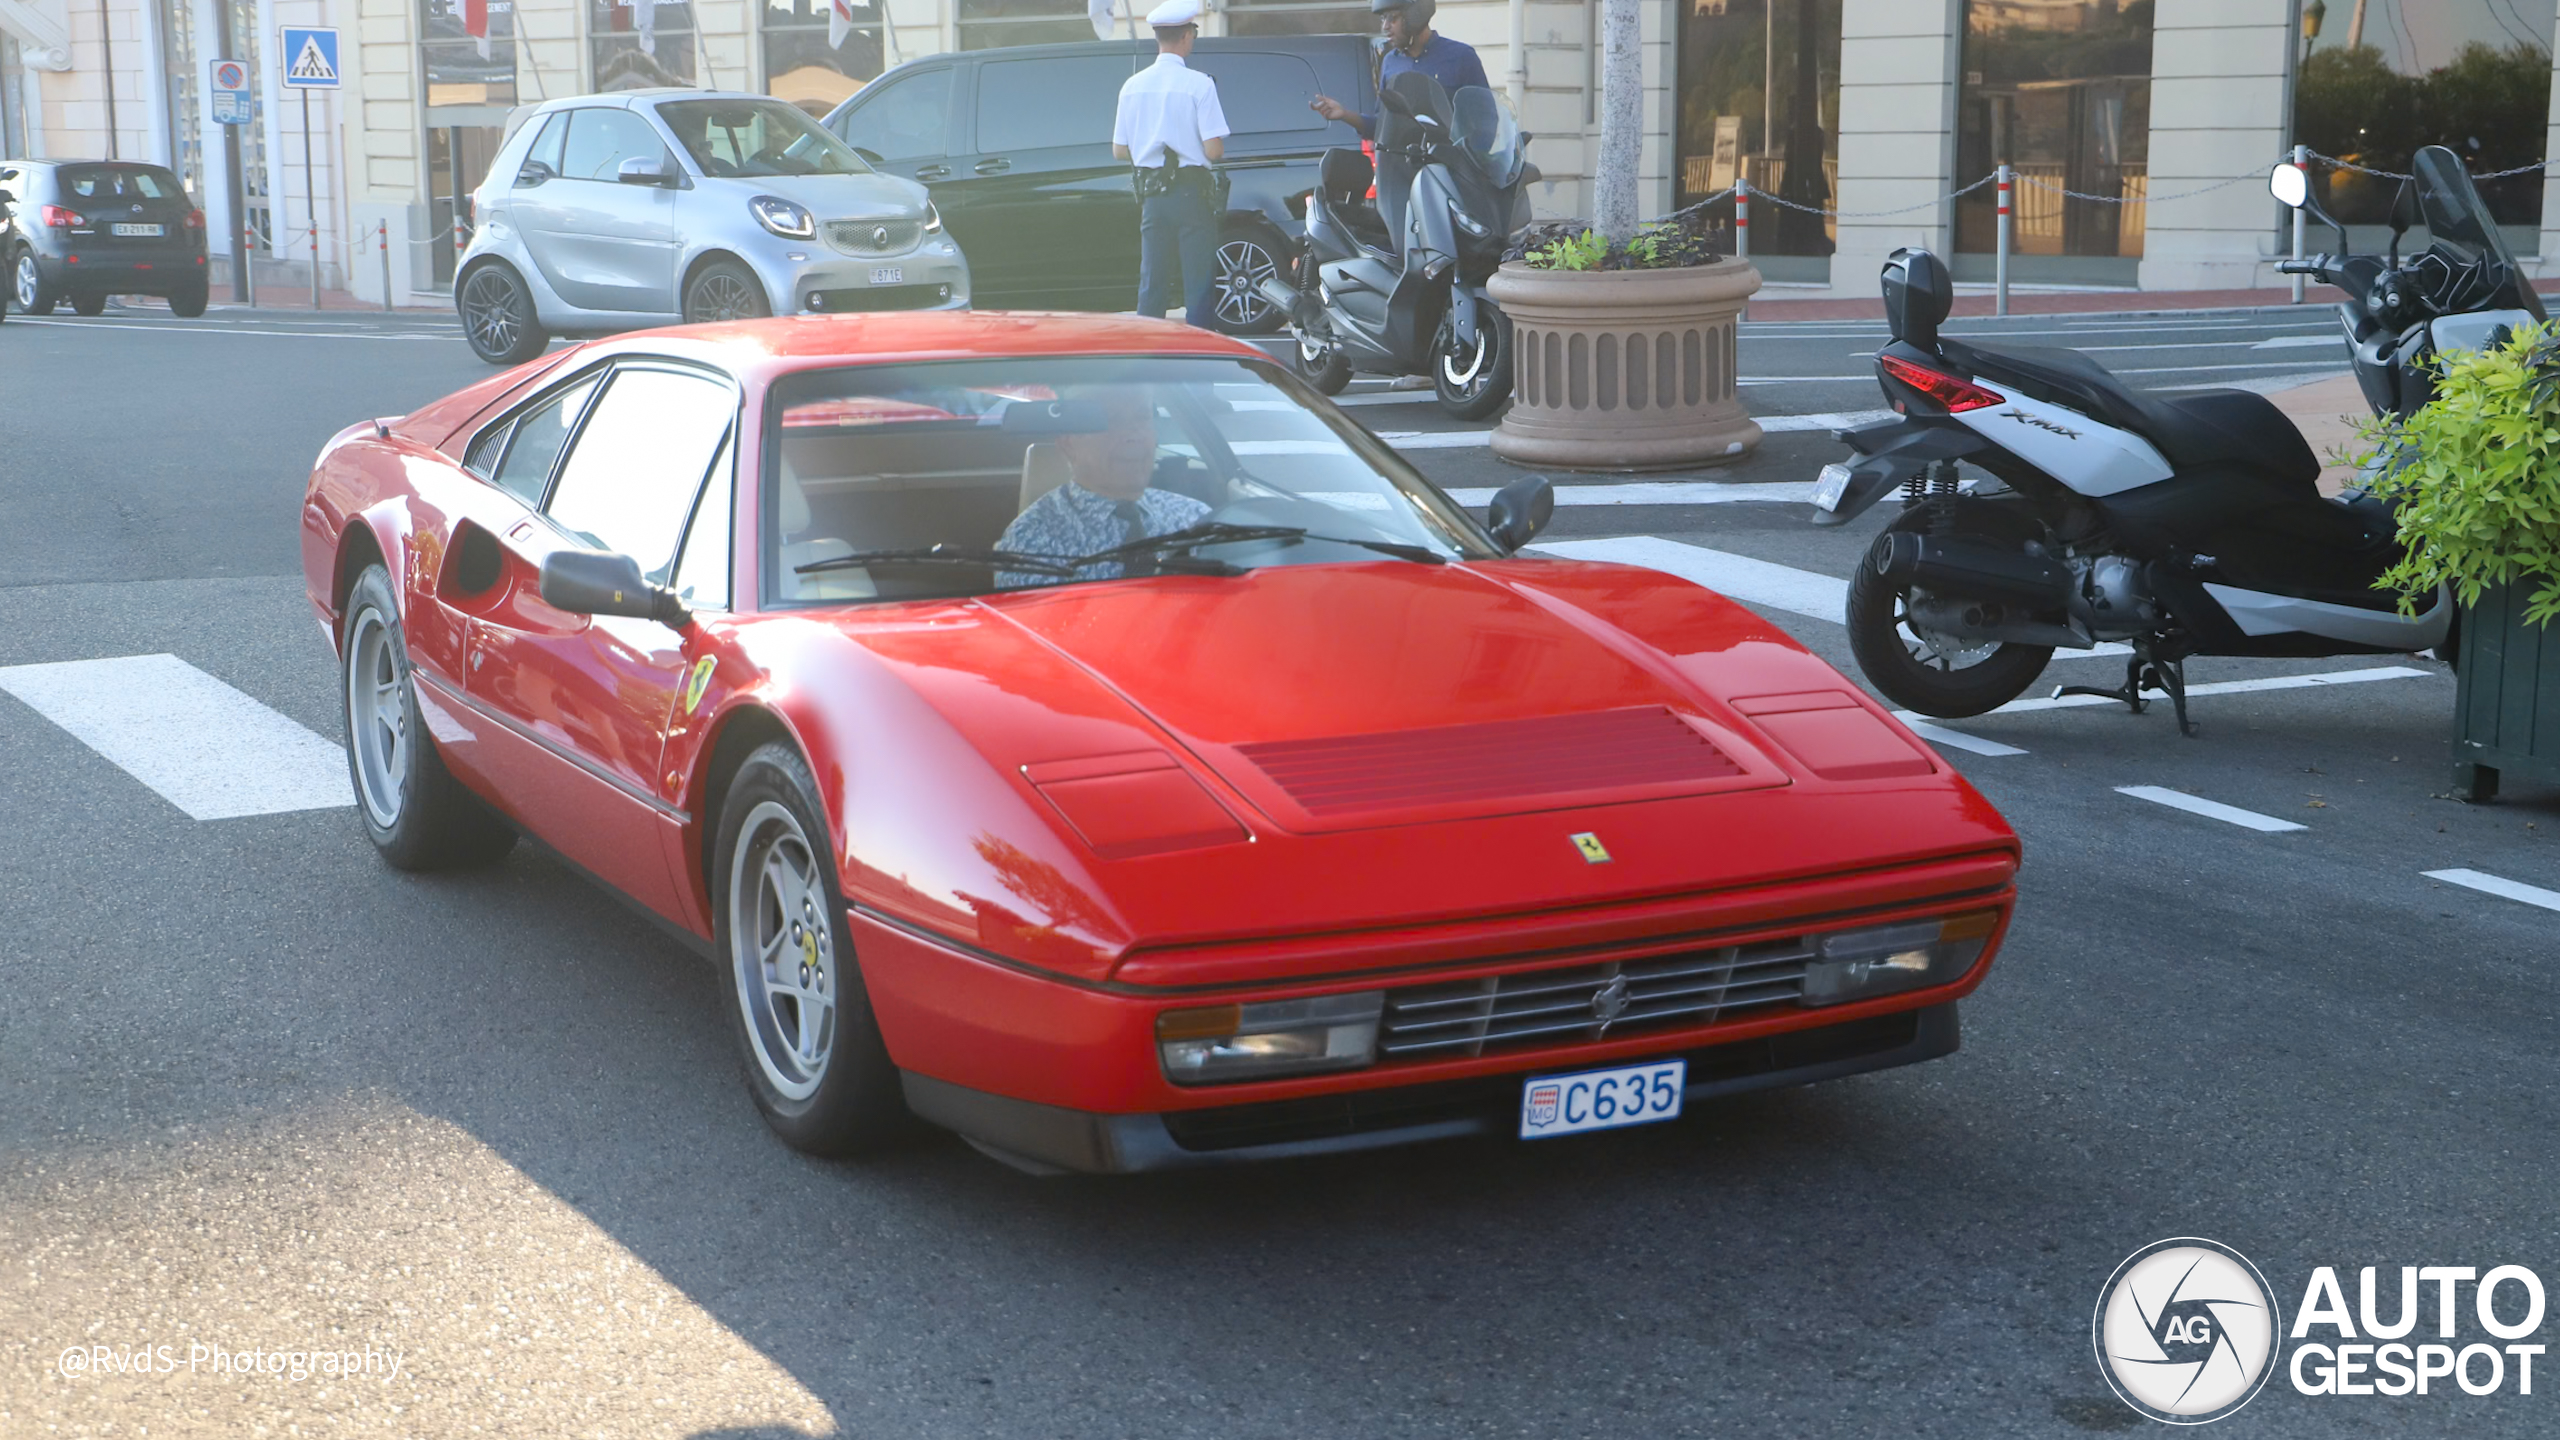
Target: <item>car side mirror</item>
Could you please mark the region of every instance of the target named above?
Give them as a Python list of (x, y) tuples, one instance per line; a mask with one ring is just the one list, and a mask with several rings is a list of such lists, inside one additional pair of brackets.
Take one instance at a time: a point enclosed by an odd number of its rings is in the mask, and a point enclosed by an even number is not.
[(618, 166), (616, 178), (619, 183), (665, 187), (673, 186), (674, 178), (667, 171), (664, 160), (660, 158), (635, 156), (623, 159)]
[(1555, 503), (1554, 487), (1545, 476), (1531, 475), (1514, 481), (1498, 490), (1488, 504), (1488, 531), (1506, 551), (1516, 551), (1530, 542), (1551, 520)]
[(688, 609), (671, 589), (647, 581), (633, 557), (613, 552), (573, 549), (552, 550), (543, 560), (539, 571), (539, 592), (546, 603), (572, 614), (620, 616), (652, 620), (679, 630), (692, 623)]

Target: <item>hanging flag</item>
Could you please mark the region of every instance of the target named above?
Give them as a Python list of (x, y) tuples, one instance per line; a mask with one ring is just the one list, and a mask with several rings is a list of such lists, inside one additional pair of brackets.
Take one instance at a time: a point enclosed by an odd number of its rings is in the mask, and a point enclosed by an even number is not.
[(1112, 38), (1115, 22), (1115, 0), (1088, 0), (1088, 16), (1098, 39), (1105, 40)]
[(654, 12), (657, 0), (632, 0), (641, 52), (655, 58)]
[(492, 58), (489, 24), (488, 0), (462, 0), (463, 29), (475, 39), (479, 57), (484, 60)]
[[(854, 28), (855, 20), (852, 12), (853, 0), (830, 0), (829, 15), (829, 48), (841, 49), (846, 38)], [(863, 8), (870, 8), (866, 0)]]

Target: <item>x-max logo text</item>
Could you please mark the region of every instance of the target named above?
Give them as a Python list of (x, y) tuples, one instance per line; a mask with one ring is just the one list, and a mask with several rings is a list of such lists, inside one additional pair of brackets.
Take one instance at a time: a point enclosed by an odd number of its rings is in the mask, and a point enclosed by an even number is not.
[(2010, 418), (2033, 427), (2071, 439), (2080, 438), (2080, 432), (2027, 413), (2015, 408), (2000, 412), (2002, 418)]

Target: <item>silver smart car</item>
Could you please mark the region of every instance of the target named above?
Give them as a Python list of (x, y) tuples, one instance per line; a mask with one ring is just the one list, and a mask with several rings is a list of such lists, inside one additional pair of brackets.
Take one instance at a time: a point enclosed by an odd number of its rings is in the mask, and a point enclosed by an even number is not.
[(466, 336), (476, 353), (493, 364), (514, 364), (541, 352), (553, 333), (597, 333), (643, 326), (803, 313), (966, 307), (970, 271), (919, 183), (874, 171), (860, 156), (789, 103), (764, 96), (679, 89), (655, 89), (554, 100), (521, 112), (473, 200), (476, 227), (458, 273), (454, 293)]

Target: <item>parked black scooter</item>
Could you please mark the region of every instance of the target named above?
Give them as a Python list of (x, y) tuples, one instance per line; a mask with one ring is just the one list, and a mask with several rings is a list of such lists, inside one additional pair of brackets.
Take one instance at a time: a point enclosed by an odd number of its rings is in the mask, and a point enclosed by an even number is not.
[(1294, 288), (1276, 277), (1263, 282), (1263, 294), (1291, 314), (1296, 331), (1295, 369), (1323, 394), (1339, 393), (1354, 372), (1431, 375), (1441, 408), (1458, 419), (1482, 419), (1500, 408), (1510, 397), (1513, 369), (1511, 326), (1484, 290), (1513, 234), (1528, 221), (1522, 198), (1527, 141), (1501, 97), (1482, 87), (1464, 87), (1453, 97), (1427, 76), (1408, 71), (1382, 89), (1376, 148), (1409, 161), (1413, 171), (1400, 250), (1392, 246), (1378, 210), (1365, 199), (1377, 171), (1358, 149), (1327, 151), (1306, 210), (1307, 241)]

